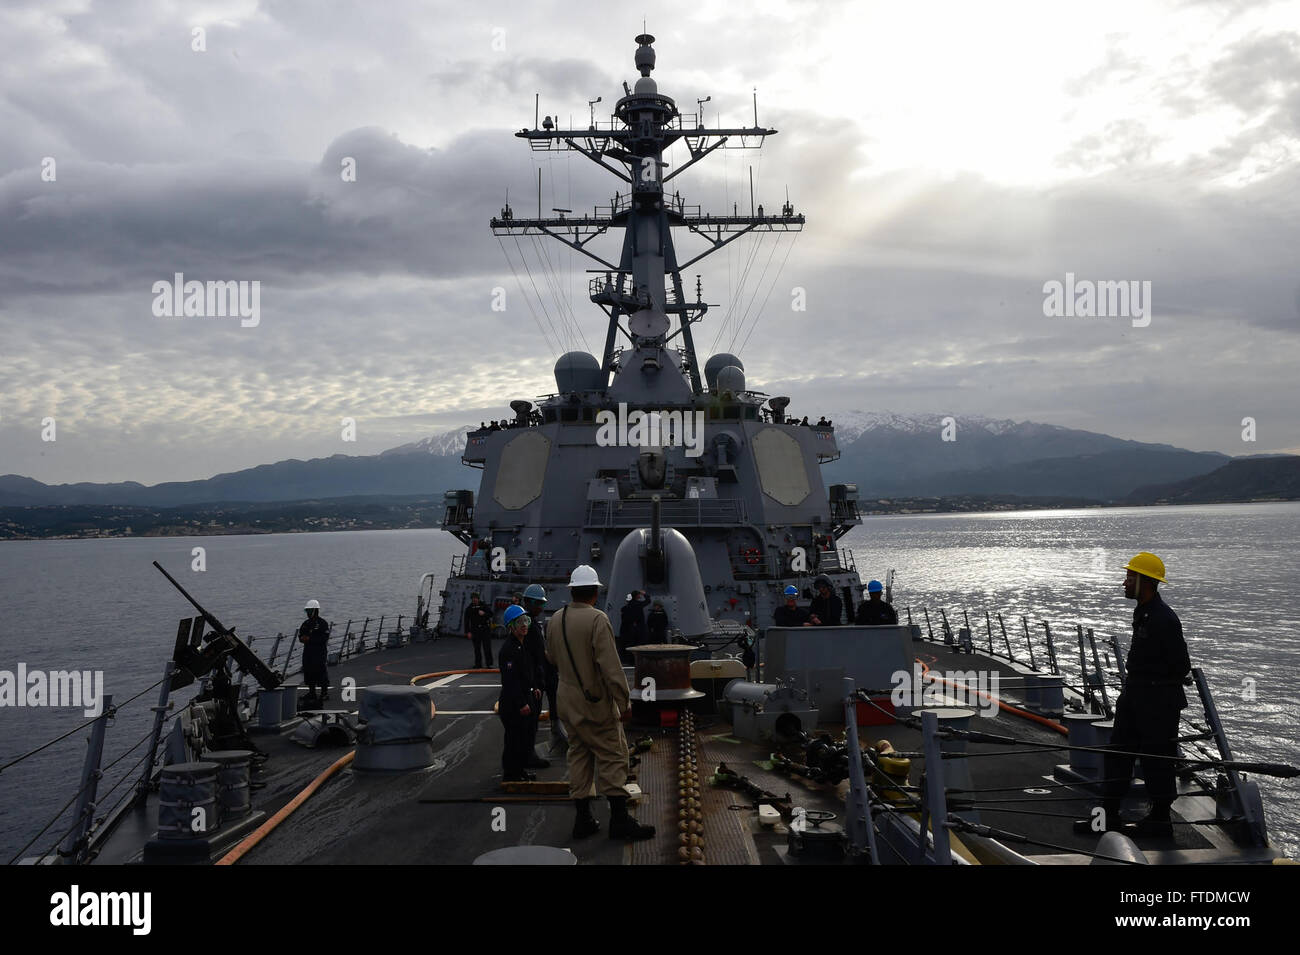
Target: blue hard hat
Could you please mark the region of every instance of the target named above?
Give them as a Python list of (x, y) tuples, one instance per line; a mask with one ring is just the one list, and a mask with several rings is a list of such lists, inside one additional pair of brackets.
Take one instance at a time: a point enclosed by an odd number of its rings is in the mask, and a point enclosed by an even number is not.
[(525, 609), (518, 605), (510, 605), (505, 611), (503, 617), (504, 624), (508, 626), (519, 617), (525, 615)]
[(796, 587), (792, 585), (787, 585), (784, 590), (784, 595), (788, 597), (791, 596), (798, 596), (799, 591)]
[(541, 585), (535, 583), (529, 585), (522, 594), (525, 599), (531, 599), (543, 603), (547, 603), (547, 598), (544, 590)]
[(877, 580), (871, 580), (867, 586), (868, 593), (875, 593), (883, 591), (883, 585)]

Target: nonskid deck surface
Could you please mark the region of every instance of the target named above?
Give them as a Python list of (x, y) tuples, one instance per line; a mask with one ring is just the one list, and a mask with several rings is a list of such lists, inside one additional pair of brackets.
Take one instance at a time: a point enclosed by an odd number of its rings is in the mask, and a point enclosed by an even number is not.
[[(634, 814), (659, 828), (655, 840), (628, 846), (608, 840), (605, 831), (576, 843), (571, 837), (573, 807), (566, 797), (505, 794), (500, 787), (502, 726), (492, 711), (500, 685), (494, 671), (426, 681), (433, 682), (435, 767), (407, 774), (373, 774), (346, 769), (335, 776), (242, 860), (239, 864), (466, 864), (494, 849), (524, 845), (568, 847), (583, 864), (671, 864), (678, 860), (677, 730), (632, 728), (629, 737), (651, 736), (654, 743), (637, 770), (644, 797)], [(970, 744), (970, 751), (1012, 750), (970, 760), (973, 790), (1000, 790), (979, 793), (982, 823), (1019, 834), (1042, 845), (1007, 842), (1011, 848), (1044, 862), (1083, 861), (1072, 853), (1094, 850), (1098, 837), (1073, 833), (1072, 818), (1085, 816), (1093, 801), (1087, 793), (1062, 787), (1052, 773), (1068, 756), (1061, 751)], [(720, 716), (697, 716), (699, 771), (705, 781), (720, 762), (778, 796), (790, 795), (793, 805), (833, 811), (843, 820), (843, 786), (836, 790), (775, 771), (767, 761), (771, 747), (738, 740)], [(784, 826), (762, 831), (757, 819), (743, 794), (703, 785), (706, 864), (788, 863)], [(338, 700), (348, 678), (359, 687), (380, 683), (405, 684), (420, 674), (471, 667), (474, 653), (468, 640), (445, 638), (362, 655), (331, 669), (331, 706), (355, 710), (357, 704)], [(305, 749), (281, 734), (253, 737), (271, 757), (254, 779), (266, 785), (253, 793), (253, 807), (270, 815), (348, 750), (339, 748)], [(1001, 674), (1004, 700), (1015, 703), (1017, 670), (982, 654), (959, 654), (942, 644), (914, 641), (914, 656), (939, 672), (977, 669)], [(97, 862), (132, 862), (157, 823), (155, 795), (108, 841)], [(1002, 714), (973, 720), (972, 728), (1051, 745), (1063, 744), (1066, 737), (1030, 721)], [(888, 739), (896, 750), (920, 754), (921, 732), (895, 724), (861, 727), (863, 744)], [(1174, 840), (1138, 840), (1152, 856), (1212, 847), (1195, 827), (1177, 826)], [(537, 770), (539, 780), (561, 781), (565, 776), (564, 758), (551, 757), (552, 768)], [(912, 784), (918, 785), (925, 760), (913, 757)], [(538, 751), (545, 755), (548, 730), (542, 724)], [(605, 826), (609, 812), (601, 800), (595, 813)], [(1124, 814), (1141, 815), (1141, 806), (1130, 800)], [(841, 727), (826, 725), (823, 729), (837, 737)]]

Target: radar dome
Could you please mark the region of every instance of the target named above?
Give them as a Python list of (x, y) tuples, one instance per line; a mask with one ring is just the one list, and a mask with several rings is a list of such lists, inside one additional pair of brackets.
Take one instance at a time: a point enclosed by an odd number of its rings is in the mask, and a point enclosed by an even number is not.
[(717, 390), (719, 372), (724, 368), (732, 366), (743, 372), (744, 366), (739, 358), (729, 353), (719, 353), (710, 357), (706, 362), (704, 368), (704, 374), (708, 388), (711, 392)]
[(720, 370), (717, 374), (717, 391), (724, 394), (728, 393), (738, 395), (745, 391), (745, 374), (741, 369), (733, 365), (728, 365)]
[(600, 390), (603, 386), (600, 362), (592, 354), (582, 351), (573, 351), (564, 354), (557, 360), (554, 371), (558, 391), (561, 393)]

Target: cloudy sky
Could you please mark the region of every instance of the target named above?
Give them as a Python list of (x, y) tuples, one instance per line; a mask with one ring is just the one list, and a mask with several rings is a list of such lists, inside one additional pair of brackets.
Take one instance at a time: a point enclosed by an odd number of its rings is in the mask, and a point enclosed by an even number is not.
[[(780, 129), (763, 150), (721, 152), (677, 179), (686, 199), (717, 211), (747, 200), (752, 165), (758, 201), (777, 209), (788, 193), (809, 224), (802, 236), (740, 241), (699, 268), (712, 310), (696, 342), (741, 349), (751, 387), (791, 396), (799, 414), (853, 409), (972, 414), (1035, 420), (1230, 454), (1300, 449), (1300, 3), (1234, 2), (721, 2), (601, 3), (579, 18), (570, 2), (68, 2), (0, 7), (0, 469), (50, 482), (191, 479), (285, 458), (370, 453), (468, 422), (507, 415), (509, 399), (552, 392), (551, 367), (559, 351), (603, 341), (603, 315), (584, 298), (587, 262), (554, 243), (494, 239), (486, 223), (507, 196), (519, 215), (534, 213), (539, 167), (545, 206), (586, 210), (611, 196), (615, 181), (578, 155), (538, 157), (510, 133), (532, 123), (533, 107), (585, 127), (590, 99), (605, 118), (632, 66), (643, 14), (656, 38), (658, 87), (688, 113), (703, 97), (706, 124), (750, 125), (756, 87), (760, 123)], [(260, 281), (260, 320), (156, 317), (153, 284), (181, 272), (189, 280)], [(1044, 283), (1076, 279), (1151, 282), (1151, 320), (1044, 316)], [(342, 417), (357, 420), (357, 441), (342, 441)], [(1244, 417), (1256, 419), (1257, 442), (1242, 442)], [(56, 441), (41, 441), (44, 418), (56, 419)], [(491, 310), (495, 288), (506, 289), (506, 311)]]

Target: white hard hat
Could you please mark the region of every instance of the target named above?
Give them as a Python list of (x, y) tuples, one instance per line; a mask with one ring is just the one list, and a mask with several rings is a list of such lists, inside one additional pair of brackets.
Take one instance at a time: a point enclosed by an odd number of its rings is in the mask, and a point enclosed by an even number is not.
[(590, 565), (579, 565), (572, 573), (568, 586), (571, 588), (577, 587), (598, 586), (602, 586), (596, 571)]
[(320, 604), (318, 600), (312, 599), (305, 604), (304, 609), (313, 609), (320, 610)]
[(633, 597), (633, 593), (628, 593), (626, 596), (626, 601), (632, 601)]

